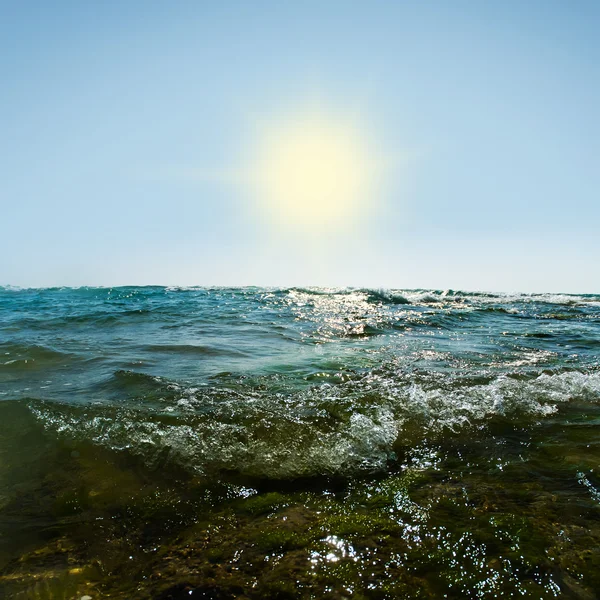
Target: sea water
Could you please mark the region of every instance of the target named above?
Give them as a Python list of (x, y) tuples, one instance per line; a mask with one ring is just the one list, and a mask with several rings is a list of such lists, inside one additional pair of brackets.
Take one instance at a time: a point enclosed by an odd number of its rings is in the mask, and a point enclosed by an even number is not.
[(0, 288), (0, 596), (8, 598), (477, 598), (597, 598), (600, 588), (600, 295), (502, 294), (423, 290), (120, 287), (29, 289)]

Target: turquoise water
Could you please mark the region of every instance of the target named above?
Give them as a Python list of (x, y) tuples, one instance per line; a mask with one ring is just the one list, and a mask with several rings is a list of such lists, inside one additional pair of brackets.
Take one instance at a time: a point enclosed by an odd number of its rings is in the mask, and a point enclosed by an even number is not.
[(600, 578), (600, 295), (508, 295), (446, 291), (404, 290), (121, 287), (23, 290), (0, 287), (0, 596), (20, 598), (364, 598), (598, 598)]

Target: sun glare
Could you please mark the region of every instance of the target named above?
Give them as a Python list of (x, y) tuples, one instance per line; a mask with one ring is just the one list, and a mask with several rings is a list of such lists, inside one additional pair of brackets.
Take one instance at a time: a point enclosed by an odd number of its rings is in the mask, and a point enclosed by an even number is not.
[(380, 162), (368, 138), (356, 124), (320, 114), (289, 119), (263, 130), (253, 156), (251, 167), (251, 178), (258, 203), (266, 213), (267, 217), (278, 225), (305, 232), (323, 230), (333, 231), (351, 227), (357, 223), (361, 216), (373, 208)]

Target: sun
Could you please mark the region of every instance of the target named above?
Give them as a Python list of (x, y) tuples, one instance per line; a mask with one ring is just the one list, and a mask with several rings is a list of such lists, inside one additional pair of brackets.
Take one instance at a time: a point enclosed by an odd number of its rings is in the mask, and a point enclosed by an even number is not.
[(381, 162), (378, 158), (373, 143), (358, 123), (320, 112), (293, 116), (263, 128), (252, 154), (250, 166), (251, 181), (258, 205), (268, 218), (278, 226), (303, 232), (325, 230), (330, 232), (355, 226), (363, 215), (374, 207)]

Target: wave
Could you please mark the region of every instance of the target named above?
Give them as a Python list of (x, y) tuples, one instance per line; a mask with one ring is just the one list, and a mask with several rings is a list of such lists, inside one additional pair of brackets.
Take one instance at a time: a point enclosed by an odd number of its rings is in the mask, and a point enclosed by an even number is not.
[(533, 377), (505, 375), (473, 379), (430, 373), (396, 373), (387, 366), (337, 385), (323, 384), (298, 393), (269, 393), (258, 388), (190, 388), (163, 379), (132, 372), (117, 372), (114, 378), (130, 391), (152, 395), (154, 401), (133, 405), (96, 404), (80, 406), (31, 400), (28, 406), (47, 430), (72, 441), (88, 442), (138, 456), (152, 468), (171, 463), (208, 477), (226, 472), (262, 479), (289, 479), (320, 476), (344, 476), (385, 471), (391, 462), (401, 459), (403, 452), (423, 442), (469, 429), (476, 432), (498, 418), (535, 426), (536, 422), (556, 413), (562, 405), (571, 401), (598, 403), (600, 399), (600, 373), (573, 371), (539, 374)]
[(5, 343), (0, 343), (0, 369), (4, 371), (9, 371), (40, 369), (54, 367), (73, 362), (79, 358), (75, 355), (67, 352), (59, 351), (49, 347), (33, 344), (29, 345), (16, 343), (7, 342)]
[[(253, 299), (258, 302), (268, 302), (273, 297), (278, 298), (290, 294), (297, 294), (309, 296), (339, 296), (359, 294), (366, 298), (368, 302), (395, 305), (411, 304), (416, 305), (440, 304), (445, 305), (473, 304), (478, 305), (493, 304), (542, 304), (571, 307), (582, 306), (597, 306), (600, 302), (600, 295), (592, 294), (546, 293), (521, 293), (428, 289), (380, 288), (324, 287), (291, 287), (287, 288), (265, 287), (248, 287), (234, 288), (230, 287), (174, 286), (169, 287), (155, 286), (89, 287), (19, 288), (11, 286), (0, 287), (0, 293), (8, 293), (7, 300), (22, 296), (26, 298), (53, 299), (59, 302), (67, 295), (82, 299), (92, 299), (104, 306), (114, 306), (115, 302), (147, 301), (155, 304), (151, 306), (137, 306), (131, 310), (131, 314), (161, 311), (164, 308), (154, 302), (176, 297), (203, 298), (218, 297), (231, 294), (239, 300)], [(173, 310), (174, 306), (169, 306), (167, 310)]]
[(527, 304), (536, 303), (569, 306), (573, 306), (600, 303), (600, 295), (590, 294), (567, 294), (545, 293), (494, 293), (472, 292), (454, 292), (451, 294), (444, 293), (446, 298), (461, 298), (470, 299), (482, 303), (522, 303)]
[(121, 404), (125, 401), (129, 404), (133, 401), (150, 406), (156, 401), (171, 400), (180, 392), (181, 386), (165, 378), (131, 370), (119, 369), (91, 387), (91, 395), (100, 400), (114, 402)]
[(171, 354), (196, 355), (200, 357), (205, 356), (225, 356), (234, 357), (247, 356), (247, 354), (241, 351), (229, 348), (221, 348), (209, 345), (174, 344), (154, 344), (150, 345), (139, 346), (141, 350), (149, 352), (158, 353)]
[(271, 291), (286, 293), (296, 293), (319, 296), (341, 295), (353, 293), (355, 291), (353, 288), (341, 287), (292, 287), (290, 288), (277, 288)]
[(367, 294), (368, 301), (375, 302), (390, 303), (388, 304), (396, 305), (411, 304), (411, 301), (404, 295), (389, 290), (379, 289), (381, 290), (367, 289), (359, 290)]
[(367, 300), (374, 303), (407, 305), (432, 304), (456, 304), (495, 305), (515, 303), (520, 304), (531, 304), (535, 303), (568, 306), (579, 306), (594, 305), (600, 303), (600, 295), (590, 294), (518, 293), (500, 293), (469, 291), (412, 289), (360, 288), (287, 288), (279, 291), (298, 293), (316, 296), (326, 296), (360, 294), (364, 294)]

